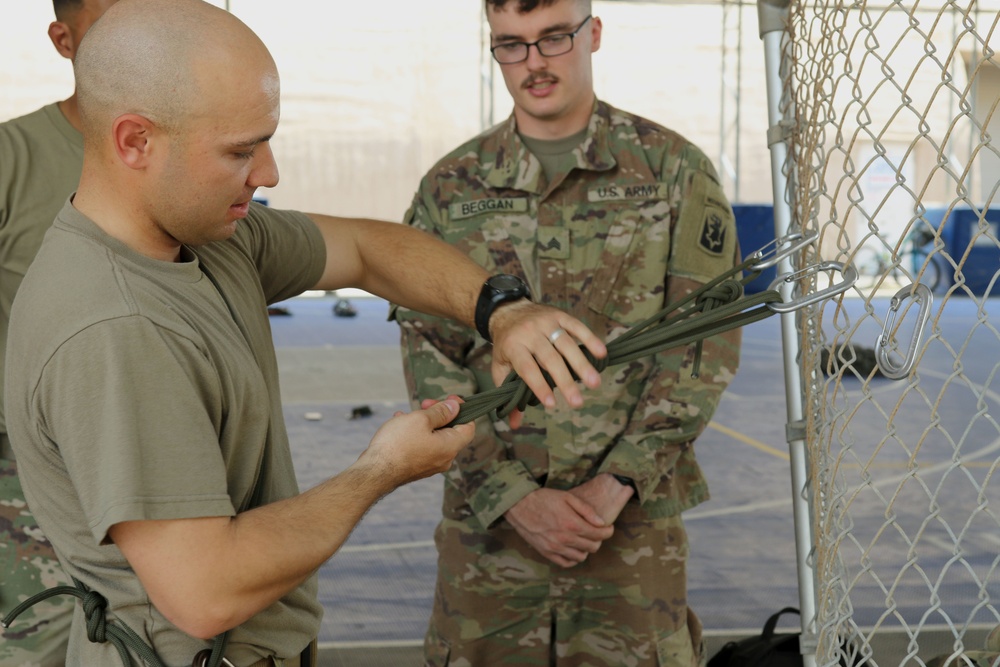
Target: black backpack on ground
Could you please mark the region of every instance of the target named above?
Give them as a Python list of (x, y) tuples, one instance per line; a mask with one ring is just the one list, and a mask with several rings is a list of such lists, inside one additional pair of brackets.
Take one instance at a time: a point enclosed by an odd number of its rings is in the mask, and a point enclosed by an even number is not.
[[(775, 629), (779, 619), (783, 614), (790, 613), (799, 614), (799, 609), (787, 607), (768, 618), (761, 634), (738, 641), (726, 643), (707, 663), (707, 667), (802, 667), (804, 663), (800, 650), (800, 632), (784, 633), (776, 633)], [(842, 657), (841, 664), (846, 664)]]

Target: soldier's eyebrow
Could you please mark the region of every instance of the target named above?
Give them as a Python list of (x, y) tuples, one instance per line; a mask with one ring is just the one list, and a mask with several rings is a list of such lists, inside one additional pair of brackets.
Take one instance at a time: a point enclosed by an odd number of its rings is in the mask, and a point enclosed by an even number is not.
[(230, 144), (230, 148), (243, 149), (252, 148), (259, 144), (268, 142), (273, 136), (273, 134), (268, 134), (268, 135), (256, 138), (235, 142)]
[[(568, 33), (573, 31), (574, 24), (566, 22), (562, 22), (547, 27), (539, 32), (539, 38), (553, 34)], [(511, 34), (497, 34), (493, 35), (494, 41), (499, 42), (515, 41), (524, 42), (530, 41), (521, 35)]]

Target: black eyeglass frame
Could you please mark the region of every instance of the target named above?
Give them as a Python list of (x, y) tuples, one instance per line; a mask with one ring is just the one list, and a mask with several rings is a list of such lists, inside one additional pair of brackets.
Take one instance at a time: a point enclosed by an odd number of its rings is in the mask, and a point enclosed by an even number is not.
[[(546, 57), (553, 57), (566, 54), (573, 50), (575, 43), (575, 37), (592, 18), (592, 15), (588, 15), (573, 32), (565, 33), (558, 33), (547, 35), (533, 42), (505, 42), (491, 47), (490, 50), (493, 57), (500, 65), (515, 64), (526, 61), (530, 54), (530, 47), (535, 46), (541, 56)], [(517, 60), (503, 61), (497, 56), (496, 49), (503, 47), (508, 48), (515, 46), (524, 46), (524, 57)], [(541, 46), (543, 42), (556, 38), (564, 38), (569, 37), (569, 48), (558, 53), (546, 53)]]

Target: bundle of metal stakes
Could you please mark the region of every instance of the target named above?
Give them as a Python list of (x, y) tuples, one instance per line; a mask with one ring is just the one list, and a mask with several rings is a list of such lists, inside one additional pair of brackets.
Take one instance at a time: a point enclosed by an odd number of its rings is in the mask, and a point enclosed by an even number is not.
[[(691, 376), (697, 377), (700, 365), (702, 343), (704, 339), (766, 318), (778, 312), (767, 306), (782, 301), (781, 295), (773, 288), (751, 295), (745, 295), (744, 286), (760, 275), (760, 257), (756, 252), (742, 263), (644, 321), (632, 327), (607, 344), (607, 357), (598, 360), (582, 345), (581, 350), (599, 372), (610, 366), (622, 364), (672, 348), (697, 343)], [(464, 398), (459, 413), (450, 425), (467, 423), (486, 415), (498, 422), (515, 410), (522, 410), (529, 405), (538, 405), (538, 399), (517, 374), (512, 372), (499, 387)], [(546, 373), (550, 386), (554, 384)], [(750, 272), (743, 278), (744, 271)]]

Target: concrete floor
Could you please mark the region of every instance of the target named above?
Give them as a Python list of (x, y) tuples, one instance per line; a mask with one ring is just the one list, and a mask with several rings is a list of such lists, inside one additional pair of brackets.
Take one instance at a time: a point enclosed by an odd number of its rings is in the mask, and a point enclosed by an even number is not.
[[(785, 407), (777, 317), (745, 328), (741, 370), (727, 392), (712, 424), (698, 442), (699, 459), (713, 491), (713, 500), (684, 514), (692, 545), (689, 598), (706, 626), (709, 656), (730, 640), (756, 633), (772, 612), (798, 603), (787, 447), (785, 443)], [(376, 298), (354, 298), (357, 318), (333, 317), (332, 297), (298, 298), (283, 304), (292, 314), (270, 318), (281, 369), (283, 402), (301, 488), (305, 489), (348, 466), (364, 448), (376, 428), (398, 409), (407, 409), (395, 324), (385, 322), (387, 304)], [(320, 594), (326, 610), (320, 641), (322, 666), (420, 665), (420, 645), (432, 599), (435, 559), (432, 536), (440, 502), (440, 478), (431, 478), (398, 489), (369, 512), (341, 551), (320, 570)], [(911, 651), (911, 638), (879, 620), (884, 600), (873, 590), (870, 608), (855, 608), (854, 619), (863, 627), (882, 626), (873, 641), (881, 667), (897, 667)], [(949, 629), (921, 631), (919, 654), (922, 659), (951, 652), (954, 638)], [(902, 609), (919, 610), (924, 603), (917, 589), (912, 596), (896, 591)], [(965, 646), (978, 647), (992, 625), (968, 629)], [(982, 317), (972, 307), (954, 312), (956, 322)], [(352, 410), (365, 405), (373, 416), (351, 420)], [(928, 360), (928, 377), (934, 376), (934, 360)], [(306, 419), (306, 413), (320, 413), (321, 419)], [(894, 391), (887, 383), (878, 391)]]

